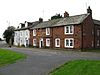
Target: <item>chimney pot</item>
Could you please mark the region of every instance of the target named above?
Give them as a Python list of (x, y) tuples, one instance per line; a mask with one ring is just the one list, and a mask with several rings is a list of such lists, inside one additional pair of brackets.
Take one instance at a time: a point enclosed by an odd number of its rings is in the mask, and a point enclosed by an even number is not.
[(43, 22), (43, 18), (39, 18), (39, 23)]
[(64, 19), (66, 17), (69, 17), (69, 13), (65, 11), (64, 15)]

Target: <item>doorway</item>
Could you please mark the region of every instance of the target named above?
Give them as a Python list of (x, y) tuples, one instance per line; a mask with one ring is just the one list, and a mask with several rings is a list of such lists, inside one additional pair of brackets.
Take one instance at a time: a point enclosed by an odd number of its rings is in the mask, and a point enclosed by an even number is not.
[(42, 48), (44, 45), (43, 38), (41, 38), (39, 43), (39, 47)]

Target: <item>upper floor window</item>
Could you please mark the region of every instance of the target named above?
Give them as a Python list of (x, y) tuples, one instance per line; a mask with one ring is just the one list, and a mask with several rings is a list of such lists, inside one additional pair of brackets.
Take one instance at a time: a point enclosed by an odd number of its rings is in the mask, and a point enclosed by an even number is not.
[(17, 36), (17, 33), (15, 33), (15, 36)]
[(26, 36), (28, 36), (28, 31), (26, 31)]
[(74, 26), (70, 25), (72, 26), (65, 26), (65, 29), (64, 27), (65, 34), (73, 34), (74, 32)]
[(99, 36), (100, 34), (100, 30), (97, 30), (97, 36)]
[(22, 36), (22, 30), (20, 33), (20, 36)]
[(36, 36), (36, 29), (33, 29), (33, 36)]
[(72, 48), (74, 47), (74, 39), (72, 38), (65, 38), (65, 43), (64, 41), (65, 47)]
[(60, 47), (60, 40), (61, 39), (57, 38), (55, 40), (55, 47)]
[(50, 28), (46, 28), (46, 35), (50, 35)]

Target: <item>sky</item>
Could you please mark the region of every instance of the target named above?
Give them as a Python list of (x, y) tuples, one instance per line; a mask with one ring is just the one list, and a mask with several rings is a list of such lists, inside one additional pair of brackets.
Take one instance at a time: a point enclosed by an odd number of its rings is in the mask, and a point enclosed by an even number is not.
[(3, 31), (4, 32), (7, 28), (8, 26), (12, 26), (16, 27), (19, 26), (19, 23), (24, 23), (26, 21), (32, 22), (37, 21), (38, 21), (38, 20), (40, 17), (43, 18), (44, 21), (49, 20), (47, 19), (51, 19), (49, 18), (57, 13), (59, 14), (60, 13), (63, 17), (63, 13), (66, 11), (68, 12), (70, 16), (75, 15), (83, 14), (87, 13), (87, 7), (90, 6), (92, 10), (93, 14), (93, 18), (99, 20), (100, 20), (100, 16), (99, 13), (100, 13), (99, 9), (100, 5), (100, 1), (98, 0), (0, 0), (0, 38), (2, 38)]

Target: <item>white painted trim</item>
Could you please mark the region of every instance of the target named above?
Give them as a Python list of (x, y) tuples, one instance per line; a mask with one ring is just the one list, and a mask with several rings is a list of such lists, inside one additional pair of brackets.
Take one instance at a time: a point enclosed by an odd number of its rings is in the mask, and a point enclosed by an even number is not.
[[(65, 47), (68, 48), (74, 48), (74, 39), (72, 38), (65, 38), (64, 43)], [(68, 46), (66, 46), (66, 40), (68, 40), (69, 41)], [(70, 42), (71, 44), (70, 40), (72, 40), (73, 46), (70, 46)]]
[[(55, 41), (55, 47), (60, 47), (60, 38), (56, 38)], [(57, 40), (59, 40), (59, 45), (57, 45)]]
[[(50, 28), (46, 28), (46, 35), (50, 35)], [(49, 33), (48, 34), (48, 32), (49, 32)]]
[(44, 47), (44, 42), (42, 37), (39, 42), (39, 46), (41, 49), (42, 45), (41, 47), (41, 42), (42, 40), (42, 44)]
[[(64, 27), (64, 32), (65, 34), (69, 34), (74, 34), (74, 26), (72, 25), (71, 24), (70, 26), (65, 26)], [(68, 27), (68, 29), (69, 33), (66, 33), (67, 28), (66, 30), (66, 28)], [(71, 26), (72, 26), (72, 33), (71, 32), (70, 27), (71, 29)]]
[(33, 40), (33, 46), (37, 46), (36, 41), (38, 40), (34, 39)]
[[(48, 38), (46, 38), (46, 46), (49, 47), (50, 45), (50, 39)], [(49, 44), (48, 42), (49, 39)]]
[(33, 36), (36, 36), (36, 29), (33, 29)]

